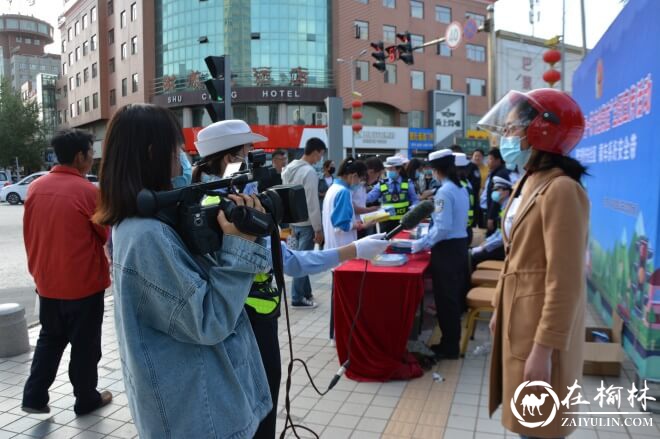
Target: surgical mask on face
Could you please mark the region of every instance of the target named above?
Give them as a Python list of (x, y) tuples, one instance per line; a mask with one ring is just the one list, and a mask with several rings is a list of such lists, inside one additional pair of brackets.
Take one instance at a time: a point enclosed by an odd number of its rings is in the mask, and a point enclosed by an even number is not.
[(206, 183), (220, 180), (221, 178), (215, 175), (204, 173), (201, 176), (201, 182)]
[(328, 167), (328, 172), (331, 176), (332, 175), (334, 174), (336, 170), (334, 166), (329, 168)]
[(493, 191), (491, 195), (491, 197), (492, 201), (497, 202), (499, 203), (501, 200), (501, 193), (498, 191)]
[(387, 171), (387, 177), (390, 179), (395, 180), (399, 177), (399, 173), (396, 171)]
[(181, 151), (178, 157), (181, 169), (181, 175), (176, 176), (171, 179), (171, 183), (173, 188), (178, 188), (186, 186), (191, 184), (192, 180), (192, 167), (187, 157), (183, 151)]
[(416, 180), (420, 179), (421, 175), (422, 174), (418, 171), (416, 171), (415, 174), (415, 179), (418, 179)]
[(509, 137), (502, 137), (500, 141), (500, 151), (505, 162), (517, 165), (519, 169), (523, 169), (529, 159), (531, 152), (531, 147), (526, 150), (521, 150), (521, 142), (522, 138), (518, 136), (513, 136)]
[(431, 169), (426, 169), (428, 170), (424, 170), (424, 173), (425, 177), (429, 178), (429, 176), (432, 180), (433, 176), (433, 173)]

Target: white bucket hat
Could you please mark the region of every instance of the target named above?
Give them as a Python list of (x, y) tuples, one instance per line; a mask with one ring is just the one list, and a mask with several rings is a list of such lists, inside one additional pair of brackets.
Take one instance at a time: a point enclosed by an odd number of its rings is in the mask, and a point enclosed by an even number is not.
[(463, 167), (468, 166), (469, 162), (466, 155), (467, 154), (454, 152), (453, 154), (455, 158), (455, 166), (458, 167)]
[(259, 134), (252, 132), (248, 124), (241, 120), (226, 120), (214, 123), (201, 130), (198, 134), (195, 144), (200, 156), (204, 157), (242, 145), (252, 143), (263, 142), (269, 139)]

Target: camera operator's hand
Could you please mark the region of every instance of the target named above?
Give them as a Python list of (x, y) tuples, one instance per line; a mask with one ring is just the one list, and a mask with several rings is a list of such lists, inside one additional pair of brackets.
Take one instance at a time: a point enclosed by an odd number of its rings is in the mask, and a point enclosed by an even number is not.
[(320, 245), (323, 244), (324, 240), (324, 238), (323, 231), (317, 231), (316, 233), (315, 231), (314, 241), (315, 243)]
[[(254, 242), (257, 238), (252, 235), (245, 234), (239, 231), (234, 224), (228, 221), (223, 211), (220, 210), (217, 218), (218, 222), (224, 234), (238, 236), (247, 240)], [(234, 202), (238, 206), (247, 206), (261, 212), (266, 212), (258, 198), (254, 195), (250, 196), (246, 195), (234, 195), (232, 194), (227, 197)]]

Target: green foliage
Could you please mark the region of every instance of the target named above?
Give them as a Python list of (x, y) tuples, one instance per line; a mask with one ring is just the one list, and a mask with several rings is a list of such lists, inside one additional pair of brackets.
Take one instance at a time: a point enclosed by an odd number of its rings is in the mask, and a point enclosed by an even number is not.
[(21, 97), (20, 93), (14, 90), (8, 80), (1, 80), (0, 85), (0, 167), (14, 166), (17, 157), (20, 165), (31, 170), (39, 169), (43, 163), (44, 153), (46, 146), (45, 132), (42, 124), (39, 120), (39, 105), (35, 102), (25, 102)]

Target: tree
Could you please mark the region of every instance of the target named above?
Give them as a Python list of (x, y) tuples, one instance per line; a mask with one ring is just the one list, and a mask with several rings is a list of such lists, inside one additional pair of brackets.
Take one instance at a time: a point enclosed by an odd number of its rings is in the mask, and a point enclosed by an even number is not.
[(15, 166), (17, 157), (21, 166), (30, 169), (39, 169), (43, 163), (44, 153), (46, 148), (45, 131), (43, 125), (39, 119), (39, 104), (33, 101), (24, 101), (18, 91), (14, 90), (8, 80), (4, 79), (0, 83), (0, 167)]

